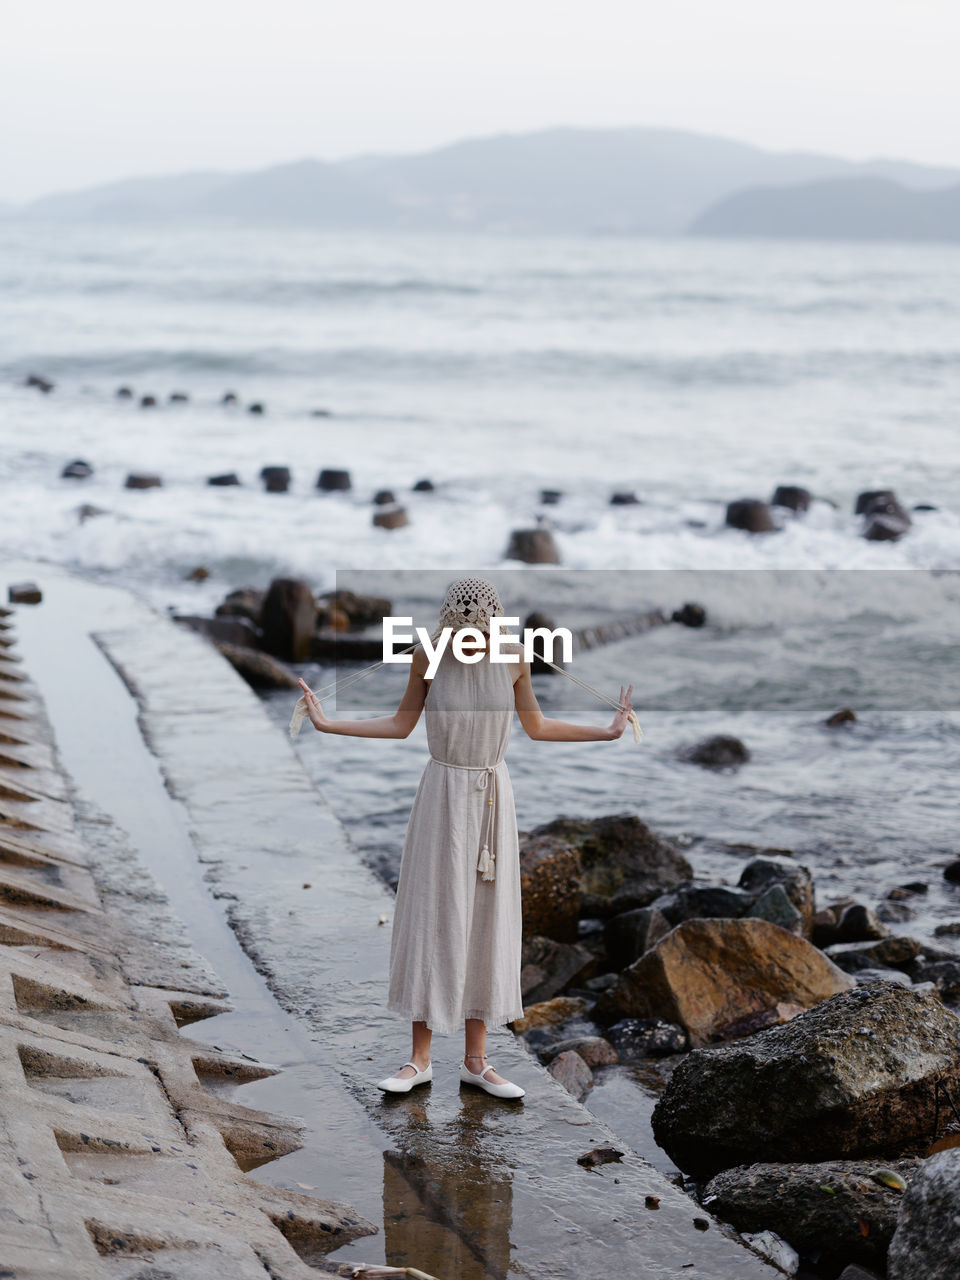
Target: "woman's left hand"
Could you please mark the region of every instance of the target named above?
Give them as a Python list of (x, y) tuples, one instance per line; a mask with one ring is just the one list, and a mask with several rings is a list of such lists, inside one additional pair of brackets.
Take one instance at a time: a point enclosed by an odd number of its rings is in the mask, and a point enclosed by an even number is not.
[(311, 722), (318, 731), (322, 731), (330, 722), (316, 696), (304, 680), (300, 678), (298, 682), (302, 690), (306, 703), (307, 714)]
[(628, 722), (628, 715), (632, 708), (632, 699), (633, 683), (628, 687), (621, 686), (620, 693), (620, 706), (609, 728), (611, 740), (617, 739), (621, 737)]

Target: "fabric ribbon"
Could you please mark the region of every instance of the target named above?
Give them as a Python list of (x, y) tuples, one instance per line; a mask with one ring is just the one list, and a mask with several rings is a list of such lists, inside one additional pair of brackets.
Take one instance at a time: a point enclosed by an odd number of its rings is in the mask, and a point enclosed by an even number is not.
[(496, 858), (496, 849), (491, 849), (491, 837), (495, 831), (495, 809), (498, 796), (497, 783), (497, 769), (502, 760), (492, 765), (472, 766), (443, 761), (431, 756), (432, 761), (444, 767), (479, 772), (474, 789), (481, 791), (489, 791), (481, 828), (480, 848), (478, 858), (477, 869), (483, 881), (491, 882), (495, 880)]

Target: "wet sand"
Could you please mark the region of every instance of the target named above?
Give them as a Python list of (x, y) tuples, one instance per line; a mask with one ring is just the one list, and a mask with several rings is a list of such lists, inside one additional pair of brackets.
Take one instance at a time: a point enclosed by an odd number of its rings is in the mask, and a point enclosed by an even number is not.
[[(196, 947), (214, 964), (230, 991), (235, 1011), (195, 1025), (194, 1037), (268, 1057), (286, 1068), (281, 1075), (242, 1087), (244, 1102), (301, 1115), (307, 1124), (303, 1148), (254, 1172), (256, 1179), (346, 1201), (383, 1230), (343, 1251), (352, 1259), (414, 1265), (441, 1277), (582, 1276), (627, 1266), (648, 1276), (746, 1277), (776, 1274), (713, 1221), (705, 1233), (693, 1225), (704, 1211), (632, 1151), (630, 1146), (566, 1094), (506, 1031), (491, 1037), (491, 1058), (529, 1091), (521, 1107), (508, 1107), (456, 1087), (457, 1042), (438, 1042), (434, 1086), (408, 1097), (385, 1099), (374, 1085), (383, 1065), (405, 1057), (407, 1029), (382, 1011), (390, 933), (379, 917), (392, 914), (392, 897), (359, 860), (343, 830), (254, 695), (211, 648), (118, 590), (85, 583), (51, 567), (9, 566), (8, 578), (38, 576), (46, 598), (22, 623), (23, 648), (44, 692), (65, 761), (81, 791), (125, 828), (164, 888)], [(624, 1161), (590, 1173), (576, 1164), (578, 1155), (603, 1144), (624, 1150)], [(656, 1214), (644, 1208), (648, 1194), (660, 1198)]]

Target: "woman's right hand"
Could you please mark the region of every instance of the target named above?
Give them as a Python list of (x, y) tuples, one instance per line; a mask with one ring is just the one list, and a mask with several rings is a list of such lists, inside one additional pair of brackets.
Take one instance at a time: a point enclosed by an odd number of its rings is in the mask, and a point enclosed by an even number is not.
[(298, 682), (302, 690), (306, 703), (306, 708), (308, 716), (315, 729), (322, 732), (330, 723), (319, 701), (314, 693), (302, 678)]
[(626, 688), (621, 685), (620, 694), (620, 706), (610, 726), (609, 731), (612, 739), (615, 740), (621, 737), (628, 722), (628, 715), (632, 708), (632, 701), (633, 683)]

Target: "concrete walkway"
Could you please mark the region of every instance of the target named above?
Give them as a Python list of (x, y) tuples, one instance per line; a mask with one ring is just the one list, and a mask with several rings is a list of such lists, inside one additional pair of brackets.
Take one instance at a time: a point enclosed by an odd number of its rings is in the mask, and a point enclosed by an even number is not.
[[(447, 1280), (518, 1276), (556, 1279), (620, 1274), (647, 1278), (692, 1276), (745, 1280), (780, 1274), (745, 1248), (558, 1086), (507, 1031), (491, 1037), (491, 1060), (528, 1090), (523, 1103), (509, 1106), (457, 1086), (458, 1042), (440, 1040), (435, 1047), (435, 1083), (412, 1095), (385, 1099), (372, 1082), (406, 1055), (408, 1028), (382, 1011), (386, 980), (392, 895), (360, 862), (337, 821), (253, 693), (206, 642), (114, 591), (79, 583), (52, 569), (32, 567), (47, 593), (31, 624), (39, 649), (54, 629), (65, 653), (93, 616), (106, 621), (96, 640), (137, 700), (142, 731), (185, 818), (207, 885), (274, 995), (312, 1039), (310, 1070), (328, 1082), (317, 1095), (318, 1110), (303, 1115), (313, 1139), (309, 1183), (322, 1195), (337, 1195), (383, 1228), (383, 1234), (352, 1243), (348, 1256), (419, 1267)], [(616, 1146), (625, 1152), (622, 1162), (587, 1172), (576, 1159), (595, 1146)], [(263, 1178), (284, 1178), (284, 1167), (307, 1172), (291, 1154), (258, 1172)], [(284, 1075), (249, 1089), (281, 1105)]]

